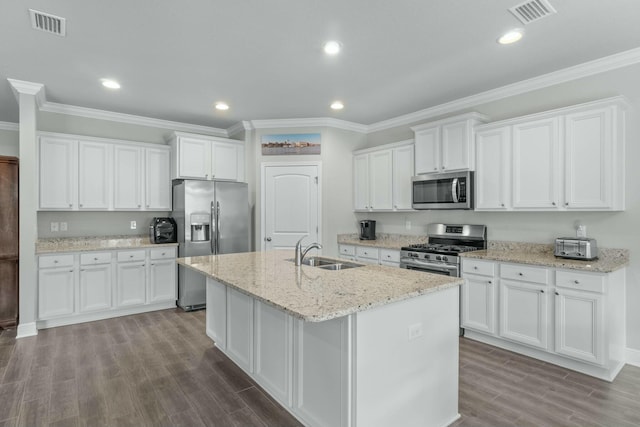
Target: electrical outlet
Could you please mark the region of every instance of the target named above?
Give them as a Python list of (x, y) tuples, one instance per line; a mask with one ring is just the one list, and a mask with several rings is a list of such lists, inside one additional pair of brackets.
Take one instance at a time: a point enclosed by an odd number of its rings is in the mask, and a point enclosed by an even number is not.
[(59, 230), (59, 223), (57, 222), (51, 222), (50, 224), (50, 228), (51, 232), (58, 232)]
[(137, 228), (137, 226), (136, 221), (131, 221), (130, 224), (130, 228), (133, 230)]
[(405, 228), (406, 230), (410, 230), (411, 228), (411, 221), (407, 220), (405, 222)]
[(587, 234), (586, 225), (578, 225), (576, 231), (577, 237), (580, 238), (586, 238), (587, 236)]
[(408, 340), (410, 341), (420, 337), (423, 333), (422, 323), (419, 323), (411, 325), (408, 328)]
[(64, 232), (68, 231), (68, 223), (66, 222), (60, 222), (60, 231)]

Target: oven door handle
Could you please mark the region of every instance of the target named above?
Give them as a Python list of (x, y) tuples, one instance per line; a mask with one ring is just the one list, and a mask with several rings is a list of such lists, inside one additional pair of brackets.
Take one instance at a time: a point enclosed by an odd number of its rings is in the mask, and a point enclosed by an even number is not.
[(454, 203), (458, 203), (459, 201), (459, 179), (455, 177), (452, 181), (452, 185), (451, 189), (452, 197)]
[(411, 259), (409, 263), (405, 262), (403, 263), (407, 268), (416, 267), (424, 267), (435, 271), (448, 272), (452, 271), (455, 272), (458, 270), (458, 266), (450, 266), (439, 264), (435, 264), (421, 261), (415, 259)]

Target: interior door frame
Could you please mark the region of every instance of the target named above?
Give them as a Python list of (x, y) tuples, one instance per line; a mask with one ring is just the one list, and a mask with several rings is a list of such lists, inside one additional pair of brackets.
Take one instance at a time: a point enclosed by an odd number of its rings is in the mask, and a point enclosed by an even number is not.
[(283, 162), (261, 162), (260, 209), (260, 245), (261, 251), (265, 251), (265, 247), (266, 243), (265, 239), (266, 221), (265, 197), (266, 193), (266, 171), (268, 167), (289, 167), (312, 166), (316, 166), (318, 174), (318, 242), (316, 243), (322, 244), (323, 227), (322, 214), (323, 211), (322, 206), (323, 195), (322, 188), (322, 161)]

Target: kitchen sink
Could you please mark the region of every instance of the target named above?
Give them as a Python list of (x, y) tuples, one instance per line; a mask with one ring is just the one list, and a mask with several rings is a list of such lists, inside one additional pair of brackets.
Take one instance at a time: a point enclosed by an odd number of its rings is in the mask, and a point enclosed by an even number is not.
[[(338, 260), (329, 258), (319, 257), (311, 257), (302, 259), (302, 264), (315, 267), (321, 268), (327, 270), (340, 270), (353, 268), (365, 266), (363, 264), (359, 264), (350, 262), (345, 262)], [(292, 258), (288, 261), (294, 261)]]

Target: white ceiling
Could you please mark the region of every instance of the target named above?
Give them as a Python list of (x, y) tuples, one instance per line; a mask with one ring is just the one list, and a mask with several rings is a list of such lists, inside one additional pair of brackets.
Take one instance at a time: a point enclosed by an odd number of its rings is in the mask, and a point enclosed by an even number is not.
[[(18, 122), (17, 103), (6, 78), (45, 84), (47, 101), (225, 129), (242, 120), (331, 117), (368, 125), (640, 46), (640, 0), (549, 0), (559, 13), (524, 26), (507, 10), (520, 0), (322, 0), (234, 0), (143, 1), (29, 0), (1, 2), (0, 12), (0, 121)], [(32, 29), (27, 9), (31, 8), (67, 18), (67, 36), (63, 38)], [(513, 27), (524, 27), (527, 33), (521, 42), (504, 47), (495, 42), (501, 33)], [(328, 38), (342, 41), (343, 52), (335, 57), (324, 56), (321, 47)], [(104, 77), (116, 78), (123, 85), (120, 91), (107, 91), (98, 82)], [(216, 100), (229, 102), (231, 109), (223, 113), (212, 109)], [(330, 111), (329, 104), (338, 98), (346, 104), (341, 112)]]

